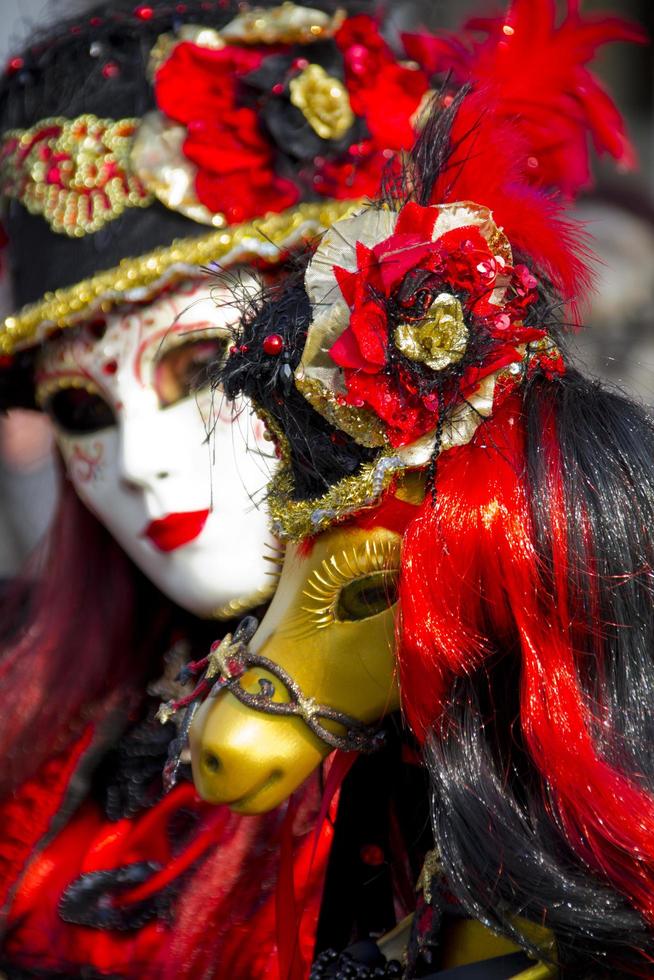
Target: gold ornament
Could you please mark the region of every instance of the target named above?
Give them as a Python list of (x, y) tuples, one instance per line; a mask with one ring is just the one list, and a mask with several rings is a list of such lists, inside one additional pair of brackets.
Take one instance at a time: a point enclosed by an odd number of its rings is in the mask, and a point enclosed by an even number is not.
[(299, 6), (291, 2), (286, 2), (274, 8), (254, 8), (238, 16), (220, 31), (221, 38), (229, 43), (262, 44), (305, 44), (327, 39), (333, 36), (341, 26), (346, 15), (344, 10), (339, 9), (331, 16), (322, 11), (307, 7)]
[(425, 317), (417, 322), (402, 323), (397, 326), (394, 333), (394, 342), (398, 349), (409, 359), (423, 364), (435, 371), (439, 371), (460, 360), (465, 353), (469, 335), (464, 320), (463, 310), (460, 302), (454, 295), (447, 293), (440, 293), (433, 301)]
[(339, 140), (352, 126), (355, 118), (351, 106), (347, 89), (338, 78), (328, 75), (320, 65), (310, 63), (301, 73), (290, 81), (290, 102), (300, 110), (313, 130), (324, 140)]
[(10, 131), (5, 137), (0, 152), (0, 188), (3, 196), (19, 200), (31, 214), (43, 216), (53, 231), (73, 237), (79, 237), (99, 230), (130, 207), (146, 207), (152, 203), (153, 197), (133, 172), (130, 163), (130, 153), (138, 119), (115, 120), (98, 118), (91, 114), (85, 114), (74, 119), (52, 118), (42, 120), (31, 129)]

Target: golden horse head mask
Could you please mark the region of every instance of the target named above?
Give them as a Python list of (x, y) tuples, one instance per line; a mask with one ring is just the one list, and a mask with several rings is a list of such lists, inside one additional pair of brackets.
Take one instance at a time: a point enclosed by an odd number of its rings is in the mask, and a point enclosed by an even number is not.
[(285, 800), (332, 750), (374, 751), (383, 737), (377, 724), (387, 714), (399, 708), (399, 693), (395, 676), (394, 653), (395, 616), (401, 545), (398, 510), (404, 519), (415, 507), (393, 497), (389, 503), (394, 519), (384, 519), (384, 505), (376, 516), (367, 515), (366, 527), (355, 523), (337, 526), (308, 541), (290, 544), (283, 559), (276, 594), (262, 621), (248, 641), (254, 622), (245, 622), (233, 637), (226, 637), (211, 653), (207, 673), (214, 687), (196, 715), (190, 733), (194, 781), (200, 794), (210, 802), (226, 804), (236, 811), (250, 814), (268, 811)]

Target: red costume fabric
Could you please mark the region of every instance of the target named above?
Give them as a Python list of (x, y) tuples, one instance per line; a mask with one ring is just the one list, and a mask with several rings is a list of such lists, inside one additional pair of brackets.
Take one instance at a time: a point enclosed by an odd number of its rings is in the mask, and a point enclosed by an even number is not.
[[(322, 819), (321, 799), (316, 782), (294, 799), (285, 815), (279, 811), (259, 817), (241, 817), (224, 807), (213, 807), (199, 800), (191, 783), (181, 783), (155, 805), (130, 818), (110, 822), (97, 802), (87, 796), (65, 825), (51, 836), (63, 816), (75, 779), (94, 743), (90, 727), (69, 751), (52, 759), (36, 779), (29, 781), (0, 811), (0, 820), (12, 835), (3, 834), (0, 856), (2, 898), (5, 906), (4, 960), (32, 975), (83, 975), (131, 978), (182, 976), (225, 976), (271, 980), (304, 976), (311, 961), (326, 864), (332, 836), (331, 821)], [(63, 893), (83, 875), (120, 869), (144, 861), (156, 863), (151, 874), (137, 886), (114, 885), (82, 898), (83, 907), (95, 906), (98, 916), (117, 908), (133, 914), (133, 928), (100, 928), (64, 921), (61, 914)], [(183, 889), (190, 876), (201, 889), (203, 877), (213, 879), (206, 893), (206, 923), (199, 923), (196, 973), (178, 958), (185, 953), (176, 946), (176, 921), (186, 913)], [(218, 889), (210, 870), (217, 860), (221, 866)], [(154, 902), (156, 910), (141, 916), (140, 909)], [(289, 864), (280, 871), (280, 857)], [(171, 912), (167, 898), (174, 898)]]

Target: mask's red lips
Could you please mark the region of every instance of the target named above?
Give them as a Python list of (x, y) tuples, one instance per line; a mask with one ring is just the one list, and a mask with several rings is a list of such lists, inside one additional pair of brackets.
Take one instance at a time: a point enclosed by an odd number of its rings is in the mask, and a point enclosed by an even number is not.
[(171, 513), (162, 518), (154, 520), (146, 527), (142, 534), (150, 540), (155, 547), (164, 552), (170, 552), (190, 542), (199, 536), (205, 525), (210, 512), (205, 510), (191, 512)]

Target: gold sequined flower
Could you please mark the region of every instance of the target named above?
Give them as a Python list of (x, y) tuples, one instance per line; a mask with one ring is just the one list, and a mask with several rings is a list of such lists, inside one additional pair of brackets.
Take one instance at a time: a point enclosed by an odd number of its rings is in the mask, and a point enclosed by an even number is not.
[(433, 370), (439, 371), (460, 360), (465, 352), (468, 339), (468, 330), (465, 324), (461, 303), (453, 294), (441, 293), (435, 298), (424, 319), (413, 323), (402, 323), (397, 326), (394, 333), (395, 345), (405, 356), (414, 361), (422, 363)]
[(354, 122), (354, 117), (347, 90), (339, 79), (327, 74), (323, 68), (316, 64), (310, 64), (290, 82), (290, 102), (302, 112), (310, 126), (322, 139), (329, 140), (341, 139)]

